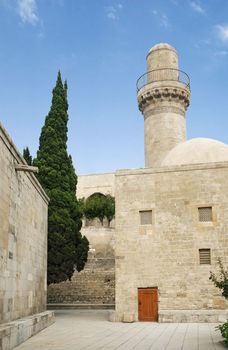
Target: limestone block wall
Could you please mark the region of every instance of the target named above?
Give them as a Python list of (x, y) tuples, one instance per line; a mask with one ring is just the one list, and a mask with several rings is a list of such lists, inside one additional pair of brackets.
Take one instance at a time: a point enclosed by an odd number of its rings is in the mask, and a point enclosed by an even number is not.
[(15, 164), (25, 164), (25, 162), (17, 150), (10, 138), (0, 123), (0, 323), (8, 322), (12, 320), (36, 313), (43, 312), (46, 308), (46, 271), (47, 249), (47, 220), (48, 198), (33, 174), (15, 170)]
[(77, 198), (81, 198), (83, 197), (87, 198), (93, 194), (96, 193), (101, 193), (105, 195), (109, 194), (113, 196), (115, 196), (115, 186), (114, 188), (115, 180), (115, 174), (113, 173), (105, 173), (103, 174), (98, 174), (82, 175), (78, 176), (77, 193)]
[(94, 256), (98, 258), (99, 257), (114, 257), (115, 235), (115, 230), (114, 228), (110, 228), (98, 226), (99, 227), (93, 226), (88, 226), (81, 228), (81, 233), (86, 236), (89, 241), (90, 245), (90, 246), (94, 251)]
[[(180, 315), (181, 311), (185, 321), (196, 321), (195, 314), (203, 314), (204, 320), (211, 320), (207, 313), (205, 317), (205, 310), (218, 315), (220, 311), (227, 309), (228, 304), (222, 296), (220, 291), (209, 281), (209, 273), (217, 268), (217, 258), (221, 257), (226, 267), (228, 263), (228, 162), (205, 165), (201, 165), (151, 169), (146, 169), (127, 171), (118, 171), (116, 177), (116, 320), (122, 320), (126, 318), (133, 320), (138, 320), (138, 288), (153, 287), (158, 287), (158, 309), (160, 321), (181, 321)], [(202, 206), (212, 206), (213, 222), (199, 222), (198, 208)], [(211, 265), (199, 265), (199, 252), (201, 248), (211, 249)], [(139, 210), (152, 210), (152, 224), (146, 225), (140, 225)]]

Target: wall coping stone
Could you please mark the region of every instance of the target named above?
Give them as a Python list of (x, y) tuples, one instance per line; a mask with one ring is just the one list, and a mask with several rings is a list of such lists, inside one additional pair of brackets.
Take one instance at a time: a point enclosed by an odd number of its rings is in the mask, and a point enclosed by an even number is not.
[(212, 163), (186, 164), (180, 165), (166, 166), (154, 168), (149, 168), (129, 169), (120, 169), (116, 171), (115, 175), (118, 176), (134, 175), (151, 174), (162, 173), (191, 171), (193, 170), (198, 171), (196, 170), (215, 169), (228, 168), (228, 161), (224, 162), (210, 162)]

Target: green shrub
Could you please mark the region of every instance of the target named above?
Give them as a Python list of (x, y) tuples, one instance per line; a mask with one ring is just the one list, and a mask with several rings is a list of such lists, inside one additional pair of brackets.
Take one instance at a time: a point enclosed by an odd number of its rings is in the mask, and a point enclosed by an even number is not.
[[(226, 299), (228, 299), (228, 272), (224, 267), (221, 259), (219, 257), (218, 259), (219, 269), (219, 273), (218, 277), (215, 273), (210, 272), (210, 276), (209, 279), (213, 282), (215, 286), (221, 290), (222, 294), (225, 298)], [(224, 322), (226, 323), (220, 325), (215, 328), (218, 330), (220, 330), (221, 334), (224, 339), (225, 342), (228, 346), (228, 322)]]
[(95, 193), (86, 200), (82, 199), (80, 201), (80, 206), (81, 210), (87, 219), (91, 220), (97, 218), (99, 218), (100, 221), (103, 226), (103, 221), (105, 217), (106, 217), (109, 223), (109, 225), (115, 215), (115, 198), (110, 195), (104, 195), (99, 193)]
[(228, 319), (227, 322), (226, 322), (223, 324), (216, 327), (216, 329), (220, 330), (221, 334), (224, 339), (225, 342), (228, 346)]

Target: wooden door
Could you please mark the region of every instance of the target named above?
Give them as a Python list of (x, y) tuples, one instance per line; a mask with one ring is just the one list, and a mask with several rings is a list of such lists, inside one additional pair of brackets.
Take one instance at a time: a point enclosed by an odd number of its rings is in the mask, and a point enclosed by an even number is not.
[(138, 317), (139, 321), (154, 321), (154, 322), (158, 321), (158, 293), (157, 288), (139, 288), (138, 291)]

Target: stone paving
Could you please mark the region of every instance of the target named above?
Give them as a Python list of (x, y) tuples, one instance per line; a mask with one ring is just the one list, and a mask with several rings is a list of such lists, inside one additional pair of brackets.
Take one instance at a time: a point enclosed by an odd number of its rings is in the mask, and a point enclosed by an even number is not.
[(98, 350), (112, 350), (116, 349), (121, 350), (150, 350), (213, 350), (226, 349), (223, 343), (219, 332), (215, 330), (216, 324), (202, 323), (178, 323), (155, 323), (147, 322), (125, 323), (113, 323), (108, 321), (108, 311), (104, 310), (56, 310), (56, 323), (31, 338), (15, 349), (20, 350)]

